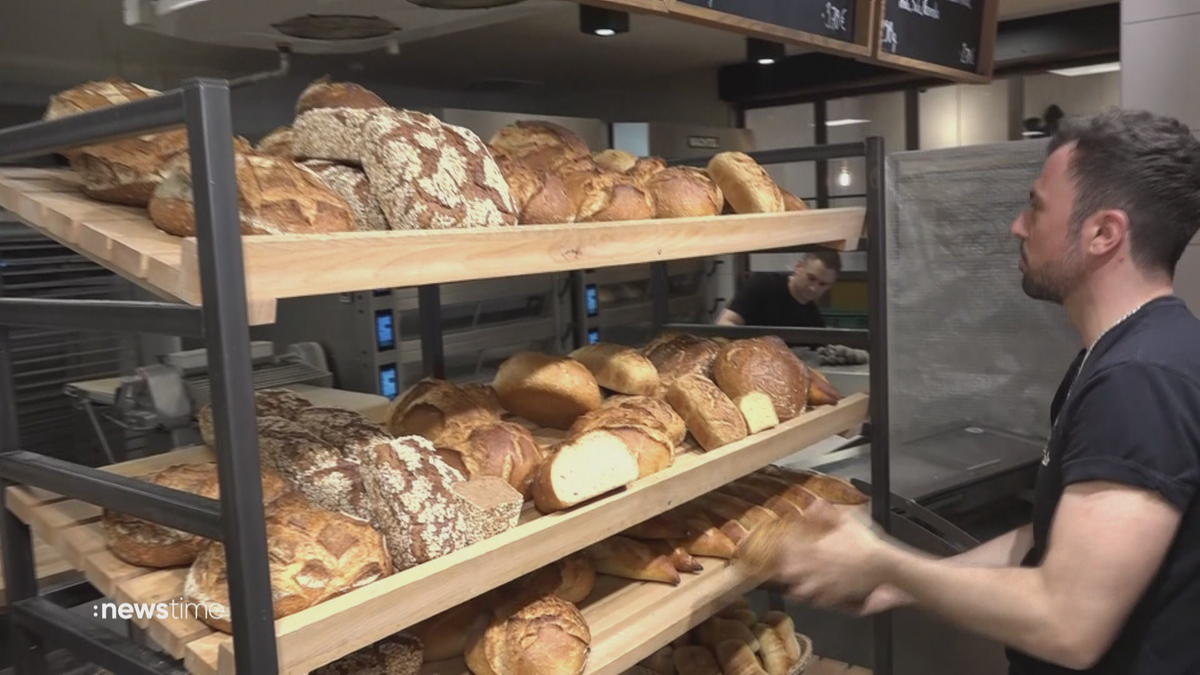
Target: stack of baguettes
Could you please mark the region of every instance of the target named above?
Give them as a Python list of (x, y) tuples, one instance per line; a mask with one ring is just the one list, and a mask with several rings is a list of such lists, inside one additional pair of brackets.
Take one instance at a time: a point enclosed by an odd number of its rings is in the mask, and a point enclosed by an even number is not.
[[(300, 234), (413, 229), (446, 229), (640, 220), (806, 210), (806, 203), (784, 190), (747, 154), (727, 151), (713, 157), (706, 168), (668, 167), (660, 157), (637, 157), (619, 150), (592, 151), (576, 133), (551, 122), (520, 121), (498, 130), (487, 143), (471, 131), (420, 112), (396, 108), (362, 85), (321, 78), (309, 84), (299, 95), (292, 124), (274, 129), (253, 146), (241, 136), (233, 139), (241, 229), (244, 235)], [(100, 201), (146, 208), (155, 227), (177, 236), (195, 236), (195, 211), (187, 133), (183, 128), (66, 150), (63, 154), (83, 180), (85, 194)], [(51, 96), (44, 118), (53, 119), (161, 95), (158, 91), (117, 78), (87, 82)]]

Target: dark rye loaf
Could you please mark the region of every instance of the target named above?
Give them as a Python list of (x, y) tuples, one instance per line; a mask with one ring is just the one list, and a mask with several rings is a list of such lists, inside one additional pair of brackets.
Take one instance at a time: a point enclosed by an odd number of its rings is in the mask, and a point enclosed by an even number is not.
[(296, 158), (330, 160), (360, 164), (362, 154), (363, 126), (375, 110), (388, 108), (387, 104), (377, 95), (360, 85), (344, 82), (334, 82), (326, 77), (313, 82), (303, 91), (298, 99), (293, 127), (292, 152)]

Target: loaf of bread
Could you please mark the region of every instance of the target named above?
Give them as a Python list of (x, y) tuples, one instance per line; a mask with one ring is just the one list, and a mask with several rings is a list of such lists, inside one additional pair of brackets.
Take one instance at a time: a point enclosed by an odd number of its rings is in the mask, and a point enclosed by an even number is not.
[(312, 671), (312, 675), (419, 675), (423, 661), (423, 646), (420, 640), (413, 636), (405, 633), (399, 633), (367, 646), (324, 666)]
[(298, 97), (294, 122), (293, 149), (297, 158), (331, 160), (358, 164), (363, 160), (364, 145), (363, 127), (374, 111), (389, 109), (386, 103), (374, 93), (357, 84), (344, 82), (334, 82), (326, 77), (310, 83)]
[(720, 214), (724, 203), (724, 196), (719, 187), (705, 171), (690, 167), (671, 167), (653, 175), (645, 182), (653, 201), (656, 218), (676, 218), (714, 216)]
[(790, 212), (809, 210), (806, 202), (790, 192), (781, 188), (781, 192), (783, 197), (784, 210)]
[(378, 443), (360, 451), (364, 483), (376, 521), (384, 534), (394, 567), (400, 572), (474, 544), (478, 532), (472, 530), (453, 487), (465, 478), (438, 457), (432, 445), (425, 438), (409, 436)]
[(551, 122), (522, 120), (499, 129), (489, 141), (489, 146), (501, 154), (518, 160), (535, 171), (553, 170), (573, 161), (589, 157), (590, 151), (587, 145), (577, 134), (562, 126)]
[(665, 431), (674, 446), (678, 447), (684, 442), (687, 432), (686, 426), (683, 420), (675, 410), (664, 400), (647, 396), (611, 396), (605, 399), (602, 408), (626, 408), (646, 412), (653, 416)]
[[(735, 517), (722, 517), (704, 508), (698, 501), (694, 500), (677, 508), (688, 520), (690, 529), (695, 532), (702, 532), (711, 535), (714, 529), (722, 534), (736, 546), (746, 539), (749, 534), (749, 528)], [(692, 549), (690, 537), (685, 543), (689, 551), (696, 555), (705, 555)], [(707, 523), (711, 529), (701, 529), (701, 523)], [(714, 544), (723, 545), (718, 539)]]
[(387, 429), (395, 436), (420, 435), (432, 441), (436, 445), (440, 442), (443, 431), (449, 426), (468, 427), (500, 421), (503, 410), (494, 389), (486, 385), (473, 384), (459, 385), (441, 379), (423, 378), (394, 400), (389, 406), (386, 418)]
[[(266, 520), (266, 535), (275, 620), (290, 615), (390, 575), (393, 570), (381, 535), (367, 523), (313, 507), (298, 494), (292, 493), (276, 500)], [(211, 542), (197, 557), (188, 572), (183, 594), (188, 602), (225, 608), (225, 612), (198, 612), (199, 618), (213, 628), (226, 633), (231, 633), (231, 617), (226, 613), (230, 605), (224, 547), (220, 542)]]
[(809, 470), (795, 470), (772, 466), (769, 471), (779, 478), (812, 493), (818, 497), (835, 504), (850, 505), (859, 505), (866, 504), (869, 500), (868, 496), (863, 493), (847, 480), (840, 477)]
[[(355, 231), (354, 215), (346, 201), (327, 186), (316, 174), (300, 165), (282, 158), (264, 155), (237, 153), (235, 158), (241, 231), (243, 235), (330, 233)], [(195, 236), (194, 196), (189, 163), (176, 163), (154, 190), (148, 205), (150, 217), (155, 226), (170, 234), (183, 237)]]
[(360, 465), (356, 459), (345, 456), (339, 448), (318, 437), (296, 422), (281, 418), (265, 417), (257, 420), (257, 428), (260, 458), (264, 466), (274, 469), (295, 489), (301, 493), (315, 506), (373, 523), (374, 515), (365, 489)]
[(746, 422), (749, 434), (755, 434), (778, 425), (779, 421), (772, 398), (763, 392), (755, 391), (750, 391), (739, 396), (732, 398), (733, 404), (738, 408)]
[(359, 168), (324, 160), (306, 160), (303, 165), (318, 175), (326, 186), (341, 196), (353, 212), (355, 228), (360, 231), (380, 231), (388, 229), (387, 221), (371, 189), (366, 174)]
[(342, 408), (310, 406), (300, 411), (295, 418), (297, 423), (311, 433), (337, 449), (348, 459), (358, 459), (359, 450), (371, 447), (377, 443), (389, 441), (393, 437), (381, 426), (372, 422), (359, 412)]
[(644, 187), (661, 172), (667, 169), (667, 164), (661, 157), (641, 157), (624, 173), (640, 187)]
[(600, 386), (606, 389), (620, 394), (644, 396), (653, 396), (657, 391), (659, 384), (658, 372), (653, 363), (634, 348), (619, 344), (602, 342), (579, 347), (570, 353), (569, 357), (583, 364), (593, 375)]
[(274, 129), (263, 137), (255, 147), (255, 151), (260, 154), (276, 156), (288, 159), (294, 159), (294, 130), (289, 126), (281, 126)]
[(770, 397), (780, 422), (789, 420), (801, 414), (806, 408), (809, 395), (809, 377), (807, 367), (794, 353), (774, 341), (762, 338), (750, 338), (731, 342), (723, 347), (713, 363), (713, 378), (718, 385), (731, 399), (737, 399), (753, 392), (761, 392)]
[(583, 181), (579, 189), (582, 197), (578, 204), (576, 222), (604, 222), (646, 220), (654, 218), (655, 208), (649, 192), (633, 179), (622, 175), (609, 173), (593, 176)]
[(593, 544), (585, 549), (585, 554), (589, 557), (597, 572), (623, 578), (672, 584), (677, 585), (682, 580), (670, 553), (657, 550), (649, 543), (618, 535)]
[(518, 212), (518, 223), (524, 225), (572, 223), (576, 215), (576, 208), (567, 192), (566, 184), (560, 175), (551, 171), (536, 171), (518, 160), (505, 155), (500, 155), (495, 158), (499, 168), (508, 186)]
[(568, 429), (578, 417), (601, 406), (602, 394), (595, 378), (583, 364), (570, 358), (533, 352), (518, 352), (504, 361), (499, 368), (493, 384), (502, 406), (509, 411), (541, 426), (564, 430)]
[(497, 615), (480, 638), (473, 640), (466, 651), (466, 664), (474, 675), (581, 675), (586, 664), (591, 642), (591, 634), (585, 618), (575, 605), (552, 595), (547, 595), (518, 607), (510, 613)]
[(672, 541), (659, 539), (644, 542), (655, 554), (666, 556), (674, 566), (676, 570), (682, 573), (696, 573), (703, 571), (703, 567), (686, 549), (682, 544)]
[(714, 655), (708, 648), (701, 646), (688, 645), (674, 648), (673, 659), (677, 673), (681, 675), (723, 675)]
[(500, 477), (483, 476), (470, 480), (466, 480), (455, 483), (451, 489), (456, 499), (457, 507), (462, 514), (465, 521), (469, 540), (473, 542), (482, 541), (517, 526), (524, 501), (524, 497)]
[(841, 400), (842, 396), (838, 389), (832, 385), (823, 373), (815, 368), (808, 367), (808, 372), (810, 375), (810, 387), (808, 401), (808, 405), (813, 406), (832, 405)]
[[(285, 419), (295, 420), (301, 411), (313, 406), (309, 400), (290, 390), (281, 388), (267, 388), (254, 391), (255, 409), (256, 418), (269, 417), (281, 417)], [(211, 448), (215, 448), (215, 438), (213, 426), (213, 413), (211, 403), (206, 403), (197, 412), (198, 426), (203, 442)]]
[(735, 481), (720, 488), (718, 492), (764, 507), (781, 517), (788, 518), (803, 518), (803, 510), (795, 503), (779, 495), (770, 494), (767, 490), (763, 490), (752, 485)]
[(785, 208), (783, 192), (762, 166), (745, 153), (737, 152), (722, 152), (712, 157), (707, 166), (708, 172), (721, 190), (725, 198), (737, 213), (774, 213), (783, 212)]
[(722, 347), (713, 340), (696, 336), (666, 332), (658, 335), (641, 350), (659, 371), (660, 380), (666, 385), (673, 379), (688, 374), (694, 374), (711, 379), (713, 362)]
[(529, 430), (525, 427), (511, 422), (494, 421), (481, 423), (474, 426), (461, 423), (453, 423), (438, 438), (434, 444), (443, 460), (458, 470), (469, 480), (485, 477), (496, 477), (505, 481), (517, 491), (522, 498), (530, 497), (533, 479), (543, 459), (542, 453)]
[[(101, 520), (107, 546), (114, 556), (131, 565), (160, 568), (188, 565), (210, 541), (203, 537), (105, 508)], [(203, 463), (174, 465), (141, 478), (153, 484), (182, 491), (212, 499), (219, 499), (220, 489), (216, 465), (213, 461)], [(289, 490), (287, 483), (274, 471), (265, 468), (262, 472), (263, 506), (269, 505)]]
[(490, 595), (484, 594), (443, 612), (412, 627), (408, 630), (420, 640), (423, 646), (423, 656), (426, 663), (439, 662), (463, 656), (472, 637), (482, 635), (493, 615), (489, 601)]
[(555, 595), (562, 599), (572, 603), (582, 603), (594, 590), (596, 579), (596, 570), (591, 560), (585, 553), (576, 552), (548, 565), (541, 567), (515, 583), (515, 588), (510, 591), (515, 598), (533, 598), (549, 595)]
[(592, 155), (595, 164), (607, 171), (619, 173), (625, 173), (631, 170), (636, 164), (638, 160), (637, 156), (629, 152), (617, 149), (606, 149)]
[(43, 116), (43, 120), (54, 120), (72, 115), (159, 96), (161, 92), (116, 77), (98, 81), (89, 81), (50, 96), (48, 107)]
[(796, 635), (794, 623), (790, 616), (784, 612), (771, 610), (765, 613), (762, 618), (763, 622), (775, 630), (783, 645), (789, 664), (794, 664), (802, 658), (802, 650)]
[(733, 640), (749, 647), (752, 655), (760, 649), (760, 644), (750, 629), (740, 622), (715, 616), (713, 616), (700, 624), (691, 632), (696, 643), (714, 649), (723, 642)]
[(667, 401), (682, 417), (689, 431), (705, 451), (710, 451), (725, 445), (745, 438), (749, 432), (742, 414), (725, 393), (710, 380), (694, 373), (674, 378), (667, 390)]
[(791, 667), (787, 651), (782, 640), (777, 632), (771, 627), (765, 624), (760, 623), (752, 626), (751, 629), (760, 646), (759, 654), (763, 669), (770, 675), (788, 675)]
[(559, 511), (624, 487), (634, 482), (639, 476), (638, 462), (618, 435), (602, 429), (588, 432), (556, 445), (542, 464), (534, 480), (532, 492), (536, 507), (544, 513)]
[(567, 439), (572, 439), (593, 430), (604, 430), (619, 437), (639, 464), (639, 477), (644, 477), (671, 467), (674, 457), (674, 446), (666, 430), (655, 416), (647, 411), (629, 407), (602, 407), (579, 418), (568, 432)]
[(739, 485), (745, 485), (752, 488), (757, 492), (765, 493), (775, 497), (785, 499), (803, 511), (811, 507), (817, 498), (815, 494), (806, 489), (802, 486), (790, 483), (775, 476), (767, 475), (761, 472), (754, 472), (734, 482)]
[(477, 136), (465, 128), (443, 123), (433, 116), (417, 112), (388, 109), (375, 111), (364, 128), (363, 167), (391, 228), (396, 230), (513, 226), (517, 224), (517, 210), (507, 184), (494, 159)]

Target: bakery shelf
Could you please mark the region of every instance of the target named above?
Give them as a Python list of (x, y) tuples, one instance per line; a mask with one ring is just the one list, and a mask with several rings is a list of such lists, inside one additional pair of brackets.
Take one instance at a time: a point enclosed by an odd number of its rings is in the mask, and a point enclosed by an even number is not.
[[(401, 231), (243, 237), (243, 245), (251, 325), (273, 323), (276, 300), (282, 298), (423, 285), (674, 260), (804, 245), (822, 245), (839, 249), (855, 248), (864, 229), (865, 208), (854, 207), (771, 214), (749, 214), (623, 222), (431, 231)], [(171, 236), (154, 227), (144, 210), (93, 201), (82, 194), (77, 175), (66, 169), (0, 168), (0, 206), (12, 211), (37, 230), (162, 297), (201, 305), (200, 275), (196, 239)]]
[[(281, 674), (305, 673), (634, 525), (865, 421), (869, 397), (857, 393), (834, 405), (817, 408), (779, 426), (706, 453), (690, 445), (668, 469), (646, 477), (623, 490), (563, 512), (541, 516), (529, 505), (517, 527), (472, 546), (394, 575), (275, 622)], [(158, 603), (181, 597), (186, 568), (158, 570), (124, 564), (106, 549), (98, 507), (23, 486), (9, 487), (9, 501), (14, 513), (103, 593), (123, 603)], [(233, 673), (232, 637), (214, 632), (196, 619), (134, 619), (163, 649), (197, 673)], [(693, 619), (694, 604), (741, 587), (733, 569), (725, 569), (721, 561), (707, 560), (702, 575), (687, 575), (680, 587), (647, 588), (643, 593), (661, 593), (648, 602), (665, 635)], [(120, 475), (140, 476), (173, 464), (210, 461), (215, 457), (207, 447), (193, 447), (107, 467)], [(615, 630), (621, 619), (618, 604), (609, 614), (599, 613), (606, 604), (595, 604), (596, 630)], [(601, 662), (623, 663), (628, 657), (598, 646)], [(539, 442), (551, 443), (563, 433), (552, 430), (534, 430)], [(611, 597), (630, 597), (626, 603), (643, 603), (640, 593), (623, 589)]]

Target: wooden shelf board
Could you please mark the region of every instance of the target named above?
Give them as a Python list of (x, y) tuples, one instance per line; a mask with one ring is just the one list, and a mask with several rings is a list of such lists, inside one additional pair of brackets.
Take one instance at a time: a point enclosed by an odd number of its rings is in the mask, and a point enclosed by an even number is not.
[[(864, 226), (865, 208), (854, 207), (773, 214), (749, 214), (640, 221), (429, 231), (398, 231), (244, 237), (243, 244), (251, 325), (273, 323), (276, 299), (283, 298), (547, 273), (692, 258), (814, 244), (840, 249), (856, 247)], [(154, 227), (143, 209), (104, 204), (84, 196), (75, 173), (61, 169), (1, 168), (0, 173), (0, 204), (46, 235), (161, 296), (199, 306), (201, 300), (196, 239), (170, 236)]]

